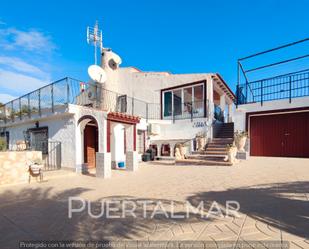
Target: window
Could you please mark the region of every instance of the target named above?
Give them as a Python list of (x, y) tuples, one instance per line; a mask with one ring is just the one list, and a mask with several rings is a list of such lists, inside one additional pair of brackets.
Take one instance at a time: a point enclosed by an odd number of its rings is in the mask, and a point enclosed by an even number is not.
[(172, 90), (167, 90), (162, 93), (162, 110), (163, 118), (168, 119), (175, 118), (177, 119), (195, 117), (204, 117), (205, 100), (204, 91), (204, 83), (198, 83), (198, 84), (190, 86), (176, 88)]
[(122, 95), (118, 97), (118, 111), (124, 113), (128, 112), (127, 111), (127, 95)]
[(29, 136), (29, 142), (31, 150), (42, 151), (42, 154), (48, 154), (48, 129), (47, 127), (44, 127), (40, 128), (36, 128), (30, 129), (28, 130)]
[(192, 111), (192, 104), (193, 100), (192, 87), (188, 87), (183, 89), (184, 95), (184, 113), (186, 116), (191, 115)]
[(174, 114), (175, 116), (183, 114), (182, 113), (182, 89), (178, 90), (174, 90), (173, 93), (173, 102)]
[(199, 86), (194, 86), (194, 114), (192, 115), (196, 116), (200, 116), (204, 114), (204, 92), (203, 85), (197, 85)]
[(167, 117), (172, 115), (172, 92), (170, 91), (166, 92), (164, 92), (164, 100), (163, 98), (164, 104), (164, 117)]

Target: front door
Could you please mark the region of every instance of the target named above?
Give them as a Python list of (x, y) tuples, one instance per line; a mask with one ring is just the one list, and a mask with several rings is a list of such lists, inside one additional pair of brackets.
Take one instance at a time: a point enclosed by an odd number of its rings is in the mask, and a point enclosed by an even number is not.
[(88, 125), (85, 127), (84, 134), (84, 162), (88, 164), (88, 168), (94, 168), (96, 165), (96, 153), (98, 150), (98, 130), (96, 126), (92, 126)]

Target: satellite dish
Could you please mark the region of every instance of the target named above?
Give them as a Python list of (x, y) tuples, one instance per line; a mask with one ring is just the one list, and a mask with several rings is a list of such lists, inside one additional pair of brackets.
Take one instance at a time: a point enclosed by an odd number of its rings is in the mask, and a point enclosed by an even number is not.
[(104, 83), (105, 82), (107, 78), (106, 73), (100, 66), (96, 65), (92, 65), (88, 67), (88, 73), (91, 79), (96, 82), (100, 83)]

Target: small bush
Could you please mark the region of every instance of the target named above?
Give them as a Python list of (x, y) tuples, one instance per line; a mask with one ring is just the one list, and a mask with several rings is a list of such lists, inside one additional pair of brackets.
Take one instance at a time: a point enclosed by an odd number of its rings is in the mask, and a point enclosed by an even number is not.
[(4, 138), (0, 138), (0, 151), (5, 151), (7, 148), (7, 144), (5, 139)]

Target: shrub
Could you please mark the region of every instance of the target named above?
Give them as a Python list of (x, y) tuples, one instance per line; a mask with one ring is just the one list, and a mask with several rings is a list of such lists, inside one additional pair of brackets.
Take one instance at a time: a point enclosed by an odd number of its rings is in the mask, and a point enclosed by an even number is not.
[(0, 138), (0, 151), (5, 151), (7, 148), (7, 144), (5, 139), (4, 138)]

